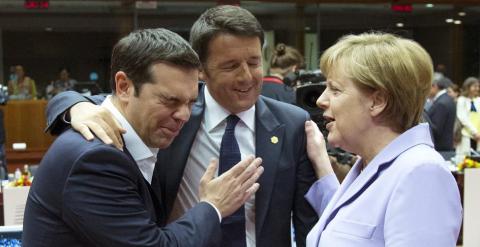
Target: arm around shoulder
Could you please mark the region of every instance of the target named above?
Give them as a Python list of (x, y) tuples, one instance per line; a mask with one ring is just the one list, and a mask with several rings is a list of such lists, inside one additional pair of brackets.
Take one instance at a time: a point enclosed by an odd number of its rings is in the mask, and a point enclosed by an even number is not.
[(46, 131), (48, 131), (53, 135), (57, 135), (59, 134), (70, 125), (64, 121), (64, 114), (74, 105), (80, 102), (90, 102), (94, 104), (98, 104), (105, 100), (103, 96), (86, 97), (76, 92), (72, 91), (67, 91), (59, 94), (54, 97), (48, 102), (45, 114), (46, 114), (47, 124)]

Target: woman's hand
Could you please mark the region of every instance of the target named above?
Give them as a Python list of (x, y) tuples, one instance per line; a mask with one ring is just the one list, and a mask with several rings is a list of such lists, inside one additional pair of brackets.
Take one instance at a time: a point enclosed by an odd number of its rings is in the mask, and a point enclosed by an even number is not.
[(316, 174), (319, 179), (324, 176), (334, 172), (332, 167), (330, 161), (326, 148), (325, 140), (317, 125), (313, 121), (309, 120), (305, 122), (305, 130), (307, 138), (307, 153), (310, 160), (312, 164)]

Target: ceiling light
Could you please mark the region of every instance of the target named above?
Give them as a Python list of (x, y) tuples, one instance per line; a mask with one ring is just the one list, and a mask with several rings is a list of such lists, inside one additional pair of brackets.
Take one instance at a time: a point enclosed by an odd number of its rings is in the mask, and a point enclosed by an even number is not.
[(459, 14), (457, 15), (462, 16), (466, 16), (466, 13), (462, 11), (457, 13)]
[(462, 24), (462, 21), (460, 20), (455, 20), (454, 23), (455, 24), (460, 25), (458, 24)]
[(45, 31), (49, 32), (53, 31), (53, 28), (51, 27), (47, 27), (46, 26)]
[(395, 26), (400, 27), (404, 27), (404, 24), (400, 22), (395, 24), (397, 25)]
[(455, 21), (453, 19), (449, 18), (445, 20), (447, 23), (452, 23)]
[(432, 8), (435, 6), (433, 5), (435, 4), (429, 3), (425, 5), (427, 8)]

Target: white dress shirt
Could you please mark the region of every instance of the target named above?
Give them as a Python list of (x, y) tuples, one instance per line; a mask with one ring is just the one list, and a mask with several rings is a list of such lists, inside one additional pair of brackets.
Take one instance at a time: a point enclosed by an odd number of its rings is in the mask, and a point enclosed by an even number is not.
[[(205, 112), (201, 124), (191, 148), (189, 154), (177, 197), (169, 220), (170, 222), (179, 218), (189, 209), (193, 207), (199, 200), (198, 194), (199, 184), (201, 178), (205, 172), (212, 158), (219, 158), (221, 141), (226, 127), (226, 118), (231, 114), (216, 102), (210, 94), (207, 85), (204, 91), (205, 97)], [(236, 114), (240, 119), (235, 128), (235, 136), (239, 145), (242, 160), (249, 155), (255, 155), (255, 105), (243, 112)], [(246, 241), (248, 247), (255, 247), (255, 197), (253, 196), (245, 203)]]
[(133, 128), (125, 118), (118, 110), (111, 101), (111, 96), (107, 96), (103, 102), (101, 106), (109, 110), (115, 118), (127, 132), (123, 135), (124, 141), (124, 145), (128, 150), (137, 164), (140, 170), (146, 181), (151, 184), (153, 172), (157, 158), (158, 148), (151, 148), (145, 145), (145, 144)]

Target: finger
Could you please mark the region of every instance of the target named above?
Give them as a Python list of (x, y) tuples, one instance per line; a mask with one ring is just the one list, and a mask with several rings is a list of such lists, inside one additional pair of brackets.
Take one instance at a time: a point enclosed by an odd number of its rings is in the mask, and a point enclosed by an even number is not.
[(305, 123), (305, 131), (308, 133), (314, 133), (318, 130), (319, 132), (318, 126), (311, 120), (307, 120)]
[(93, 122), (89, 122), (88, 125), (88, 126), (93, 133), (103, 142), (108, 145), (112, 144), (113, 142), (113, 141), (105, 131), (105, 130), (102, 126), (98, 124)]
[(255, 172), (241, 185), (241, 189), (244, 190), (246, 190), (251, 187), (254, 183), (256, 183), (259, 178), (264, 171), (264, 168), (261, 166), (255, 170)]
[(87, 126), (83, 124), (79, 124), (81, 125), (72, 125), (73, 129), (79, 132), (86, 140), (90, 141), (94, 139), (94, 135), (93, 134)]
[(249, 165), (238, 177), (238, 181), (241, 183), (243, 183), (251, 177), (259, 166), (261, 165), (262, 161), (262, 159), (261, 158), (257, 158), (253, 160)]
[(101, 126), (101, 127), (112, 141), (112, 144), (117, 148), (121, 150), (123, 150), (123, 143), (121, 133), (110, 126), (107, 122), (101, 121), (99, 125)]
[(254, 160), (254, 156), (253, 155), (249, 155), (243, 160), (242, 160), (234, 166), (227, 171), (222, 174), (221, 176), (232, 176), (236, 177), (240, 175), (252, 162)]
[(106, 131), (107, 133), (113, 141), (113, 144), (118, 148), (122, 148), (123, 144), (122, 138), (122, 134), (126, 133), (126, 131), (121, 125), (113, 116), (110, 111), (104, 108), (102, 108), (99, 112), (98, 117), (100, 118), (99, 122), (104, 121), (106, 126), (112, 130)]
[(119, 131), (115, 131), (116, 141), (115, 139), (114, 144), (117, 148), (122, 149), (124, 144), (123, 143), (122, 134), (124, 134), (126, 133), (126, 129), (123, 128), (118, 121), (114, 119), (114, 124), (112, 125), (116, 127), (113, 128), (118, 130)]
[(218, 160), (216, 159), (212, 159), (210, 162), (209, 166), (208, 166), (206, 171), (202, 178), (203, 180), (204, 178), (206, 182), (211, 181), (215, 176), (216, 172), (218, 168)]
[(254, 183), (250, 188), (246, 190), (243, 198), (242, 199), (243, 203), (245, 203), (251, 196), (257, 192), (260, 186), (258, 183)]

